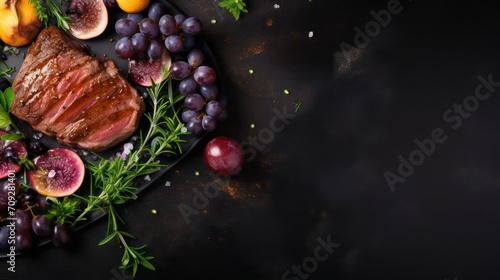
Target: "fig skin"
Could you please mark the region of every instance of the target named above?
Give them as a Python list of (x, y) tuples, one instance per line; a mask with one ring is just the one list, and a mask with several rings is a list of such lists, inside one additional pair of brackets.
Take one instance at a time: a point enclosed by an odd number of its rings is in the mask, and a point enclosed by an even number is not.
[(68, 8), (67, 16), (71, 19), (71, 25), (68, 31), (76, 38), (82, 40), (88, 40), (96, 37), (102, 34), (106, 29), (108, 22), (108, 12), (103, 0), (72, 0)]
[[(18, 158), (23, 157), (27, 157), (28, 153), (23, 141), (21, 140), (9, 141), (5, 141), (0, 138), (0, 179), (7, 177), (11, 173), (16, 173), (21, 170), (21, 166), (16, 163), (13, 159), (10, 159), (6, 156), (8, 151), (13, 154), (13, 156)], [(0, 130), (0, 137), (5, 134), (9, 133), (3, 130)]]
[(42, 23), (36, 14), (36, 11), (30, 1), (31, 0), (0, 0), (0, 39), (8, 45), (15, 47), (19, 47), (27, 45), (34, 41), (42, 27)]
[(162, 82), (162, 66), (166, 69), (170, 69), (171, 62), (171, 57), (167, 49), (163, 47), (161, 57), (157, 59), (145, 59), (133, 58), (129, 60), (129, 66), (128, 77), (132, 79), (136, 83), (144, 87), (151, 87), (152, 85), (151, 78), (155, 82), (153, 83), (158, 84)]
[(76, 192), (80, 187), (82, 185), (85, 174), (85, 167), (83, 162), (76, 152), (66, 148), (58, 147), (49, 150), (44, 154), (33, 159), (33, 161), (35, 168), (27, 171), (32, 186), (39, 194), (44, 196), (61, 197), (68, 196)]

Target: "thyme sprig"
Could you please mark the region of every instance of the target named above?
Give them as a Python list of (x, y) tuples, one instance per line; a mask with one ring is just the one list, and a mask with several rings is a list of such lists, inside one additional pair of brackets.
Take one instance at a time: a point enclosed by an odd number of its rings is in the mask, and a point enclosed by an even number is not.
[[(39, 19), (43, 22), (46, 27), (51, 23), (51, 20), (55, 20), (58, 27), (66, 32), (69, 28), (71, 23), (69, 17), (63, 15), (62, 11), (60, 7), (55, 0), (28, 0), (33, 6)], [(60, 4), (62, 4), (66, 0), (60, 0)]]
[[(157, 172), (163, 165), (157, 161), (158, 156), (164, 153), (174, 153), (174, 146), (182, 153), (181, 143), (185, 142), (183, 136), (189, 134), (184, 129), (174, 105), (183, 99), (182, 95), (174, 96), (170, 78), (167, 70), (163, 69), (162, 74), (165, 79), (162, 83), (158, 84), (153, 83), (153, 86), (147, 89), (152, 109), (145, 115), (151, 124), (145, 134), (141, 133), (135, 149), (130, 152), (126, 159), (119, 157), (108, 159), (100, 156), (97, 162), (88, 162), (88, 168), (91, 179), (89, 198), (77, 196), (88, 204), (75, 220), (73, 225), (86, 219), (87, 214), (94, 211), (107, 211), (108, 223), (106, 236), (98, 245), (104, 245), (116, 239), (124, 250), (120, 267), (122, 269), (132, 268), (133, 275), (135, 276), (138, 266), (141, 265), (151, 270), (155, 269), (150, 261), (153, 257), (144, 255), (145, 246), (133, 247), (128, 244), (127, 238), (134, 238), (133, 234), (120, 230), (120, 224), (124, 223), (116, 208), (131, 199), (137, 198), (138, 189), (134, 184), (135, 179)], [(168, 94), (163, 94), (164, 85), (168, 85)]]

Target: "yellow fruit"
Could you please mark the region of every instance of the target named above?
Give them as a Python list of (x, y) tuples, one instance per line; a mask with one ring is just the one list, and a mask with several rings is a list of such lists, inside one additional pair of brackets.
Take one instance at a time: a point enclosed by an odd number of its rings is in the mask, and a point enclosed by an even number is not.
[(116, 2), (119, 8), (128, 13), (137, 13), (141, 12), (146, 9), (149, 4), (150, 0), (116, 0)]
[(17, 47), (24, 46), (34, 41), (42, 27), (42, 23), (36, 14), (36, 10), (29, 0), (0, 0), (0, 39), (6, 44)]

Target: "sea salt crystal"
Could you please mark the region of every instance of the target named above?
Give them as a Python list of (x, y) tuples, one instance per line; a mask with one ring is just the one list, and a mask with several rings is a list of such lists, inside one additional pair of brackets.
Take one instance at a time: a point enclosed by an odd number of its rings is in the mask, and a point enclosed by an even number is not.
[(186, 133), (187, 131), (187, 129), (184, 125), (181, 129), (182, 134), (183, 133)]
[(312, 38), (314, 34), (313, 31), (309, 31), (308, 36), (310, 38)]
[(170, 181), (166, 181), (165, 184), (166, 188), (167, 187), (171, 186), (171, 182)]
[(145, 181), (151, 181), (151, 179), (149, 175), (146, 175), (144, 178)]
[(280, 5), (278, 4), (274, 4), (274, 8), (277, 9), (281, 8), (280, 7)]

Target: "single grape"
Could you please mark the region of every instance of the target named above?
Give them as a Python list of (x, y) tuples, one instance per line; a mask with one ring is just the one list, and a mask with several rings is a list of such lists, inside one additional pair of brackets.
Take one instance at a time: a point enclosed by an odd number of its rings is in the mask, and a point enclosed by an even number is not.
[(128, 18), (122, 18), (115, 22), (115, 31), (120, 35), (123, 37), (130, 37), (139, 31), (138, 23)]
[(216, 73), (215, 72), (211, 67), (202, 65), (196, 68), (193, 73), (193, 76), (196, 82), (201, 85), (204, 86), (212, 85), (215, 81), (216, 77)]
[(190, 51), (187, 56), (187, 61), (188, 63), (193, 69), (201, 65), (204, 59), (204, 55), (202, 51), (198, 49), (194, 49)]
[(208, 101), (216, 99), (218, 95), (218, 88), (216, 84), (214, 82), (214, 84), (206, 86), (200, 86), (199, 89), (200, 94)]
[(192, 118), (191, 121), (190, 119), (186, 125), (187, 132), (188, 131), (195, 135), (199, 135), (203, 130), (201, 122), (201, 120), (197, 118)]
[(36, 140), (34, 141), (28, 141), (26, 144), (26, 146), (28, 150), (28, 152), (38, 155), (40, 155), (46, 152), (47, 151), (47, 147), (40, 141), (36, 141)]
[(132, 47), (135, 53), (145, 52), (148, 48), (149, 44), (149, 41), (147, 37), (143, 34), (139, 32), (132, 36), (131, 41)]
[(164, 14), (160, 19), (158, 23), (160, 31), (163, 35), (167, 36), (175, 34), (177, 30), (177, 24), (173, 16), (172, 16), (168, 14)]
[(65, 246), (69, 244), (71, 240), (71, 235), (68, 226), (57, 223), (56, 223), (53, 230), (52, 237), (52, 241), (55, 247), (61, 247)]
[(182, 120), (186, 123), (193, 118), (195, 118), (197, 117), (199, 113), (195, 111), (191, 110), (185, 110), (181, 115)]
[(133, 45), (132, 47), (131, 39), (127, 37), (123, 37), (116, 43), (115, 48), (115, 52), (119, 58), (126, 59), (131, 58), (134, 54)]
[(203, 117), (202, 122), (202, 127), (205, 131), (210, 132), (214, 131), (216, 128), (217, 122), (215, 118), (209, 115), (207, 115)]
[(221, 103), (219, 101), (215, 100), (211, 100), (206, 104), (205, 111), (207, 114), (213, 117), (217, 117), (218, 116), (222, 113), (223, 109), (223, 107)]
[(20, 193), (20, 188), (19, 184), (16, 179), (13, 183), (6, 180), (3, 184), (0, 189), (0, 201), (7, 202), (18, 196)]
[(42, 215), (37, 215), (33, 217), (32, 222), (32, 229), (34, 233), (38, 236), (43, 237), (51, 237), (52, 234), (54, 229), (53, 228), (53, 224), (49, 221), (48, 221), (46, 217)]
[(179, 35), (175, 34), (167, 37), (166, 37), (165, 41), (165, 45), (168, 50), (173, 53), (177, 53), (183, 50), (184, 46), (184, 43), (182, 39)]
[(16, 220), (16, 231), (19, 232), (29, 231), (31, 229), (31, 225), (32, 221), (30, 214), (23, 210), (17, 210), (14, 216), (14, 217)]
[(0, 77), (0, 90), (3, 91), (6, 89), (11, 86), (11, 84), (6, 78), (2, 77)]
[(35, 190), (31, 188), (28, 188), (24, 190), (23, 196), (23, 200), (27, 202), (34, 202), (36, 199), (38, 195), (38, 194)]
[(200, 95), (196, 93), (192, 94), (189, 94), (189, 95), (185, 97), (184, 103), (187, 109), (193, 110), (194, 111), (200, 111), (204, 106), (204, 98)]
[(32, 239), (30, 231), (23, 231), (21, 232), (17, 231), (17, 227), (16, 230), (15, 245), (16, 253), (21, 253), (26, 252), (30, 250), (32, 246)]
[(179, 30), (181, 28), (183, 23), (186, 18), (184, 15), (180, 14), (176, 14), (175, 16), (174, 14), (174, 18), (176, 23), (178, 27)]
[(6, 251), (10, 248), (10, 244), (8, 242), (9, 239), (8, 238), (11, 230), (10, 229), (10, 228), (5, 225), (0, 227), (0, 251)]
[(183, 21), (181, 27), (183, 32), (189, 35), (196, 35), (200, 33), (202, 28), (202, 24), (200, 19), (197, 17), (189, 17)]
[(144, 34), (147, 37), (151, 39), (156, 38), (160, 33), (158, 23), (153, 20), (154, 19), (148, 18), (144, 18), (139, 24), (139, 28), (140, 32)]
[(148, 10), (148, 17), (158, 22), (162, 16), (166, 14), (166, 8), (162, 3), (158, 2), (153, 2), (155, 3), (152, 3)]
[(151, 59), (157, 59), (161, 57), (162, 52), (165, 47), (160, 41), (156, 40), (151, 40), (149, 46), (147, 50), (148, 57)]
[(170, 67), (170, 74), (172, 78), (180, 80), (186, 79), (190, 74), (191, 73), (191, 69), (188, 63), (184, 61), (176, 61), (172, 63)]
[(130, 13), (132, 14), (127, 14), (127, 18), (137, 23), (139, 23), (143, 18), (144, 20), (144, 15), (141, 13)]
[(198, 84), (196, 82), (192, 77), (188, 77), (180, 82), (179, 85), (179, 93), (185, 96), (186, 96), (195, 92), (197, 88)]
[(191, 51), (195, 46), (196, 44), (195, 35), (190, 35), (183, 33), (181, 33), (179, 34), (183, 41), (184, 46), (182, 51), (187, 52)]
[(46, 196), (40, 195), (39, 194), (36, 198), (36, 203), (39, 209), (43, 211), (47, 211), (48, 209), (47, 201)]
[(239, 174), (241, 172), (244, 161), (244, 153), (240, 144), (235, 140), (231, 138), (223, 136), (218, 136), (207, 143), (204, 152), (204, 159), (206, 164), (211, 171), (219, 175), (226, 176), (231, 176)]

